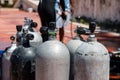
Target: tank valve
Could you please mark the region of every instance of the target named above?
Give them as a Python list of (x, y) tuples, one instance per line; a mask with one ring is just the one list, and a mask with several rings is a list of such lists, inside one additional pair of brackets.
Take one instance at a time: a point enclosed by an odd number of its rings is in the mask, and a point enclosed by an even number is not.
[(17, 32), (23, 31), (22, 30), (22, 25), (16, 25), (16, 28)]
[(96, 28), (96, 23), (94, 22), (90, 22), (89, 27), (90, 32), (93, 34)]

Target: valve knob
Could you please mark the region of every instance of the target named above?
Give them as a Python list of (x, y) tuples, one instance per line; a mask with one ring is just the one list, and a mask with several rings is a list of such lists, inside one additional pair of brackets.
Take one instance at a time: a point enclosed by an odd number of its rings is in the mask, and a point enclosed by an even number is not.
[(15, 40), (15, 36), (11, 36), (10, 39), (10, 40), (14, 41)]
[(90, 32), (93, 33), (94, 33), (94, 32), (96, 28), (96, 23), (94, 22), (90, 22), (89, 27)]
[(22, 25), (16, 25), (16, 29), (19, 33), (22, 29)]

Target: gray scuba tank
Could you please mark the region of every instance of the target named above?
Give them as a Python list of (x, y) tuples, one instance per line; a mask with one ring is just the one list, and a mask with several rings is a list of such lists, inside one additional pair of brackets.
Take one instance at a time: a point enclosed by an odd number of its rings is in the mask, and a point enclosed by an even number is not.
[(25, 80), (35, 80), (35, 61), (36, 51), (35, 53), (36, 49), (35, 47), (31, 47), (29, 44), (29, 39), (32, 40), (33, 38), (28, 38), (33, 36), (34, 35), (28, 34), (24, 37), (26, 38), (23, 38), (23, 44), (18, 46), (19, 47), (15, 49), (12, 55), (11, 60), (11, 80), (18, 80), (16, 79)]
[(33, 22), (33, 20), (26, 17), (24, 19), (24, 25), (18, 25), (16, 26), (17, 32), (16, 37), (17, 35), (17, 41), (18, 45), (21, 44), (22, 40), (23, 33), (26, 34), (30, 34), (28, 33), (33, 34), (34, 38), (33, 40), (30, 40), (30, 46), (34, 47), (38, 47), (42, 42), (42, 38), (39, 32), (35, 31), (36, 26), (37, 28), (37, 23), (35, 22)]
[(16, 37), (12, 36), (10, 38), (12, 42), (11, 41), (11, 46), (6, 48), (3, 53), (2, 62), (2, 80), (10, 80), (10, 68), (11, 64), (10, 59), (13, 52), (17, 47), (16, 45), (15, 38)]
[(109, 60), (110, 60), (108, 52), (106, 48), (101, 43), (97, 42), (97, 40), (94, 34), (94, 31), (96, 26), (95, 22), (91, 22), (89, 26), (89, 28), (91, 32), (91, 33), (88, 38), (87, 41), (87, 42), (81, 44), (81, 46), (79, 46), (75, 52), (74, 63), (75, 63), (74, 66), (75, 73), (74, 80), (109, 80)]
[(82, 35), (84, 35), (88, 33), (90, 31), (88, 30), (87, 29), (82, 27), (78, 25), (75, 31), (74, 31), (76, 34), (77, 35), (66, 44), (66, 45), (69, 50), (70, 54), (70, 80), (74, 80), (74, 74), (75, 76), (74, 71), (74, 57), (76, 49), (83, 43), (86, 41), (82, 38), (81, 34)]
[(42, 38), (39, 32), (35, 31), (35, 29), (32, 29), (37, 27), (37, 23), (35, 22), (32, 21), (34, 20), (27, 18), (26, 17), (24, 23), (25, 21), (25, 23), (23, 27), (23, 30), (29, 32), (27, 33), (33, 34), (34, 38), (33, 40), (30, 40), (30, 46), (34, 47), (38, 47), (42, 42)]
[[(46, 41), (39, 46), (37, 50), (36, 65), (36, 80), (69, 80), (69, 74), (70, 58), (69, 51), (65, 45), (59, 41), (57, 41), (55, 37), (56, 33), (54, 31), (54, 23), (50, 23), (49, 29), (42, 29), (44, 30), (48, 30), (49, 38), (49, 39), (50, 40)], [(44, 26), (43, 28), (45, 28)]]
[(18, 48), (15, 49), (12, 55), (11, 60), (11, 80), (18, 80), (16, 79), (25, 80), (35, 80), (35, 62), (36, 52), (36, 48), (42, 43), (42, 39), (40, 35), (38, 35), (38, 33), (32, 28), (35, 28), (37, 25), (37, 23), (33, 22), (34, 21), (28, 18), (25, 18), (24, 25), (16, 26), (17, 32), (17, 38)]

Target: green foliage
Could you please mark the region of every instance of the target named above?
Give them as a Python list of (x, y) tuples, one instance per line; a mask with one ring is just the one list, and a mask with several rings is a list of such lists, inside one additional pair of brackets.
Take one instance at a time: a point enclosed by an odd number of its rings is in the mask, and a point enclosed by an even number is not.
[(102, 22), (100, 23), (102, 24), (100, 24), (103, 29), (106, 29), (111, 31), (120, 32), (120, 21), (117, 20), (113, 21), (112, 21), (108, 19), (107, 19)]
[(76, 16), (73, 20), (72, 18), (73, 22), (75, 22), (82, 23), (88, 25), (89, 25), (89, 22), (94, 21), (96, 20), (90, 18), (90, 17), (81, 16), (81, 18), (79, 15), (77, 18)]
[(72, 18), (73, 22), (76, 22), (86, 24), (88, 25), (91, 21), (95, 21), (98, 27), (99, 25), (101, 29), (113, 31), (118, 32), (120, 32), (120, 21), (117, 20), (113, 21), (109, 19), (105, 19), (104, 21), (100, 22), (101, 21), (96, 21), (96, 20), (89, 17), (82, 16), (80, 17), (81, 16), (75, 17), (73, 20)]

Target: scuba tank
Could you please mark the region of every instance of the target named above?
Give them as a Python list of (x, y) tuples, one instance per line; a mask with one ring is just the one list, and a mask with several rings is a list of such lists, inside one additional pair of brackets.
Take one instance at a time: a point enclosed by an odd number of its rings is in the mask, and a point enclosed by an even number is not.
[(35, 29), (32, 29), (37, 27), (37, 23), (35, 22), (33, 22), (33, 20), (25, 17), (24, 23), (25, 23), (23, 27), (23, 31), (25, 31), (29, 33), (34, 35), (34, 39), (32, 40), (30, 40), (30, 46), (34, 47), (38, 47), (42, 42), (42, 36), (41, 38), (40, 33), (35, 31)]
[(18, 48), (15, 49), (12, 55), (11, 60), (11, 80), (35, 80), (35, 64), (36, 48), (42, 43), (42, 39), (40, 35), (37, 34), (40, 34), (33, 29), (34, 28), (37, 26), (37, 23), (33, 22), (33, 20), (26, 18), (24, 20), (24, 25), (18, 25), (16, 26), (17, 32), (16, 37), (17, 35), (17, 42)]
[(11, 80), (20, 80), (18, 79), (23, 80), (35, 80), (35, 76), (34, 78), (35, 74), (35, 60), (34, 62), (36, 54), (36, 52), (35, 54), (36, 48), (32, 47), (30, 47), (29, 42), (29, 40), (32, 40), (34, 38), (32, 34), (27, 34), (27, 35), (23, 37), (23, 41), (22, 45), (19, 45), (17, 49), (16, 48), (12, 55), (11, 60)]
[(74, 80), (74, 57), (76, 49), (83, 43), (86, 41), (82, 38), (81, 34), (82, 35), (84, 35), (90, 32), (89, 31), (87, 28), (84, 28), (78, 25), (75, 31), (74, 31), (76, 34), (76, 36), (66, 44), (67, 48), (69, 49), (70, 55), (70, 80)]
[[(69, 80), (69, 71), (70, 61), (70, 57), (69, 52), (66, 46), (59, 41), (57, 40), (56, 39), (55, 34), (56, 36), (55, 27), (55, 23), (53, 22), (51, 22), (48, 28), (47, 26), (46, 28), (44, 27), (41, 28), (41, 32), (48, 32), (49, 36), (49, 40), (44, 42), (44, 43), (41, 44), (37, 49), (36, 65), (36, 80)], [(43, 30), (47, 30), (48, 31), (43, 31)]]
[[(17, 32), (16, 37), (17, 35), (17, 41), (18, 45), (21, 44), (22, 40), (22, 35), (26, 34), (28, 34), (29, 33), (34, 35), (34, 39), (32, 40), (30, 40), (30, 46), (34, 47), (38, 47), (42, 42), (42, 37), (41, 37), (39, 32), (35, 31), (36, 26), (37, 28), (37, 23), (35, 22), (33, 22), (33, 20), (26, 17), (24, 19), (24, 25), (22, 26), (23, 25), (18, 25), (16, 26)], [(24, 33), (25, 34), (23, 34), (23, 33)]]
[(17, 47), (16, 45), (15, 38), (16, 37), (12, 36), (10, 38), (12, 42), (11, 41), (11, 46), (6, 48), (3, 53), (2, 62), (2, 80), (10, 80), (10, 65), (11, 67), (10, 59), (13, 52)]
[(109, 80), (109, 64), (110, 58), (107, 50), (101, 43), (97, 42), (97, 40), (95, 36), (94, 31), (96, 26), (95, 22), (91, 22), (89, 25), (89, 29), (91, 33), (90, 34), (87, 40), (88, 41), (83, 43), (76, 49), (74, 59), (74, 64), (75, 62), (74, 67), (75, 73), (74, 80)]

